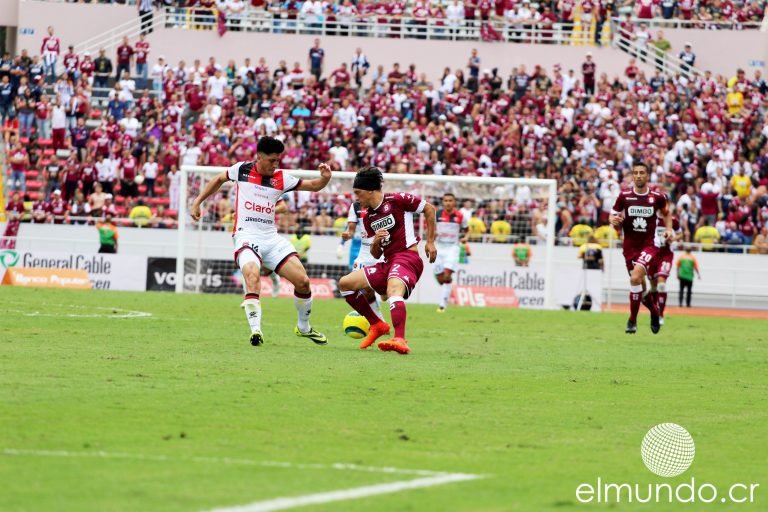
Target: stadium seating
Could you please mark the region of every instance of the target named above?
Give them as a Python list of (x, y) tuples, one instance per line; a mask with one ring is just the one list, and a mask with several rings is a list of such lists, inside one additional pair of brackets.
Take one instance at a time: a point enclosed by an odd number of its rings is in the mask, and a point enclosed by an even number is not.
[[(642, 65), (629, 56), (624, 77), (589, 76), (589, 61), (572, 65), (579, 71), (570, 76), (562, 69), (517, 68), (507, 77), (485, 69), (449, 70), (441, 77), (421, 77), (417, 68), (368, 71), (374, 77), (371, 89), (357, 89), (352, 70), (330, 69), (318, 80), (306, 70), (269, 69), (256, 65), (210, 63), (196, 68), (166, 68), (159, 101), (125, 100), (114, 90), (97, 102), (86, 76), (71, 84), (82, 88), (82, 100), (95, 104), (88, 114), (88, 153), (96, 154), (99, 135), (108, 139), (107, 149), (112, 155), (129, 148), (140, 164), (153, 152), (160, 167), (152, 192), (144, 184), (137, 186), (137, 195), (156, 212), (158, 205), (173, 211), (166, 179), (169, 163), (181, 163), (185, 144), (201, 148), (200, 165), (224, 165), (252, 157), (256, 136), (275, 133), (286, 141), (285, 168), (315, 168), (321, 162), (336, 158), (338, 167), (348, 169), (373, 162), (392, 172), (495, 176), (555, 177), (561, 182), (558, 233), (567, 239), (574, 224), (603, 225), (617, 189), (629, 185), (627, 170), (632, 161), (645, 160), (654, 168), (654, 184), (669, 194), (683, 220), (690, 240), (705, 220), (717, 225), (724, 238), (734, 232), (747, 244), (768, 221), (768, 153), (765, 111), (768, 86), (759, 74), (748, 76), (741, 69), (732, 77), (715, 77), (699, 72), (690, 78), (642, 71), (643, 66), (653, 65), (652, 55), (636, 53)], [(44, 201), (54, 188), (46, 185), (50, 168), (58, 158), (51, 139), (40, 139), (34, 127), (31, 139), (21, 139), (32, 163), (25, 173), (28, 202)], [(491, 208), (483, 201), (476, 206), (487, 226), (499, 217), (509, 220), (523, 204), (507, 204)], [(136, 199), (119, 179), (114, 182), (115, 214), (126, 217)], [(703, 189), (717, 192), (717, 212), (700, 212)], [(141, 127), (135, 137), (123, 118), (127, 110), (135, 111)], [(218, 68), (227, 80), (226, 92), (212, 77)], [(346, 147), (349, 157), (345, 158), (332, 147)], [(193, 95), (203, 95), (199, 106)], [(738, 212), (732, 213), (735, 196)]]

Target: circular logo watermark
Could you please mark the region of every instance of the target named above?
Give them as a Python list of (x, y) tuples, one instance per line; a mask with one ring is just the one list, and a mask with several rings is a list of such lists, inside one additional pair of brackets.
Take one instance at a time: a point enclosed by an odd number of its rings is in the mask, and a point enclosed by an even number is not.
[(681, 426), (673, 423), (663, 423), (651, 428), (644, 437), (641, 447), (641, 454), (643, 462), (650, 471), (657, 475), (665, 477), (673, 477), (684, 473), (692, 464), (695, 454), (695, 444), (689, 432)]

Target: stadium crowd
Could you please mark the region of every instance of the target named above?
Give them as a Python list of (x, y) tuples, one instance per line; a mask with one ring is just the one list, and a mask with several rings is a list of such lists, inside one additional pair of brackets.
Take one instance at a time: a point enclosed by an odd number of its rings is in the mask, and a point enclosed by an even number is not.
[[(7, 163), (8, 212), (34, 222), (86, 222), (107, 212), (130, 219), (130, 224), (171, 226), (178, 207), (180, 164), (225, 165), (252, 158), (259, 135), (279, 136), (287, 146), (282, 165), (286, 168), (313, 168), (330, 159), (342, 171), (373, 163), (395, 173), (554, 178), (559, 181), (558, 236), (583, 238), (586, 230), (604, 226), (617, 192), (631, 184), (628, 171), (635, 160), (652, 165), (654, 187), (666, 191), (676, 206), (687, 240), (704, 243), (764, 244), (768, 225), (768, 85), (757, 70), (751, 77), (741, 69), (731, 78), (703, 73), (693, 80), (643, 72), (631, 58), (622, 76), (608, 77), (588, 53), (580, 65), (549, 69), (515, 66), (509, 74), (482, 67), (482, 57), (474, 50), (463, 67), (446, 67), (442, 77), (427, 77), (412, 64), (388, 68), (369, 62), (360, 48), (351, 56), (326, 57), (318, 39), (308, 53), (307, 62), (285, 63), (270, 69), (263, 58), (242, 62), (168, 63), (161, 57), (154, 58), (144, 37), (118, 46), (114, 62), (102, 51), (98, 57), (68, 53), (59, 56), (60, 77), (46, 69), (50, 58), (22, 54), (0, 61), (0, 108)], [(469, 226), (473, 235), (492, 234), (504, 242), (540, 236), (545, 203), (525, 190), (509, 201), (481, 200), (465, 206), (477, 220)], [(349, 197), (319, 195), (292, 201), (294, 220), (319, 232), (345, 213)], [(225, 224), (232, 214), (224, 199), (210, 214)], [(46, 87), (46, 75), (56, 80)]]
[[(216, 0), (170, 0), (158, 1), (142, 0), (139, 4), (145, 13), (153, 3), (158, 7), (194, 8), (203, 16), (210, 16), (207, 11), (220, 11), (238, 22), (253, 11), (268, 11), (273, 17), (289, 20), (301, 18), (314, 23), (347, 23), (385, 17), (387, 22), (405, 17), (419, 19), (445, 19), (451, 24), (460, 25), (462, 21), (474, 21), (501, 20), (511, 22), (532, 20), (545, 21), (551, 16), (553, 22), (567, 23), (580, 16), (595, 17), (604, 20), (608, 16), (629, 13), (640, 19), (699, 21), (706, 22), (705, 26), (712, 29), (743, 28), (741, 24), (749, 22), (762, 22), (767, 1), (763, 0), (548, 0), (476, 0), (455, 1), (451, 0), (429, 2), (422, 0), (405, 1), (401, 0), (342, 0), (329, 2), (320, 0)], [(98, 3), (113, 3), (124, 4), (126, 0), (97, 0)], [(79, 0), (87, 3), (93, 0)]]

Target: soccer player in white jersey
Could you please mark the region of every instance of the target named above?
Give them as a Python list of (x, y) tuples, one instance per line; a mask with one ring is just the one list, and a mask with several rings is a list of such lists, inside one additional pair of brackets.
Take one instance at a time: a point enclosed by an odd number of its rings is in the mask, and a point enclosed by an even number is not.
[(277, 169), (285, 148), (280, 140), (270, 137), (262, 137), (257, 144), (257, 159), (252, 162), (239, 162), (213, 179), (192, 203), (191, 216), (197, 221), (200, 217), (200, 207), (203, 201), (217, 191), (227, 181), (235, 181), (236, 205), (233, 237), (235, 249), (234, 258), (242, 272), (246, 287), (245, 299), (242, 304), (251, 329), (251, 346), (263, 345), (264, 339), (261, 326), (260, 283), (260, 269), (263, 265), (294, 284), (294, 301), (298, 314), (298, 324), (295, 329), (296, 335), (308, 338), (320, 346), (327, 343), (326, 336), (312, 328), (309, 322), (312, 303), (310, 282), (306, 272), (290, 242), (278, 234), (275, 219), (276, 204), (285, 192), (299, 190), (316, 192), (324, 188), (331, 179), (331, 168), (326, 163), (319, 166), (321, 177), (313, 180), (302, 180)]
[[(363, 208), (358, 200), (351, 204), (349, 209), (347, 230), (341, 234), (343, 240), (347, 241), (357, 236), (360, 240), (360, 248), (358, 254), (353, 263), (352, 270), (358, 270), (368, 266), (376, 265), (379, 259), (373, 257), (371, 253), (371, 239), (367, 237), (361, 218)], [(376, 315), (383, 320), (383, 316), (375, 293), (371, 288), (363, 290), (370, 305)]]
[(442, 313), (446, 310), (452, 287), (452, 275), (457, 269), (459, 260), (460, 244), (467, 242), (468, 220), (456, 206), (456, 197), (451, 193), (445, 193), (442, 198), (442, 209), (436, 213), (437, 227), (437, 243), (438, 255), (434, 267), (434, 273), (442, 289), (441, 300), (437, 312)]

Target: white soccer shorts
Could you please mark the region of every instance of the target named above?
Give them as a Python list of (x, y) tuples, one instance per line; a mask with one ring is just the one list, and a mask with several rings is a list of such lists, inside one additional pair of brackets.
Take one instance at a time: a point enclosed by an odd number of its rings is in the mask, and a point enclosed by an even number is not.
[(459, 255), (459, 246), (455, 244), (448, 246), (437, 245), (437, 257), (433, 269), (435, 274), (441, 274), (446, 269), (456, 272), (458, 267)]
[(267, 238), (258, 238), (251, 235), (239, 234), (233, 237), (235, 252), (235, 260), (241, 270), (248, 262), (254, 262), (261, 268), (262, 266), (274, 271), (278, 272), (281, 266), (294, 254), (296, 254), (296, 250), (288, 240), (279, 235)]
[(358, 256), (353, 263), (353, 271), (377, 264), (379, 260), (378, 260), (371, 256), (368, 250), (366, 255)]

